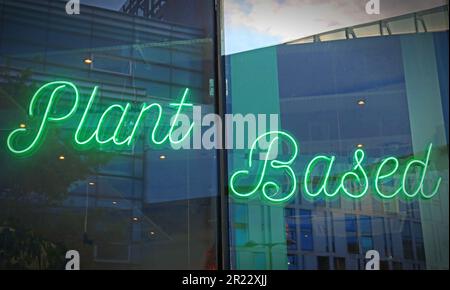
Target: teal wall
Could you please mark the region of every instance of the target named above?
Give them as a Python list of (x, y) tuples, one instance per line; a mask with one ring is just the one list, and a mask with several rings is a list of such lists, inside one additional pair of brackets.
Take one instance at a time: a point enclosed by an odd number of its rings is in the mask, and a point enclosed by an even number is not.
[[(232, 226), (233, 236), (241, 241), (237, 244), (241, 244), (235, 248), (236, 269), (287, 269), (287, 260), (286, 239), (284, 215), (284, 207), (278, 206), (261, 204), (260, 200), (256, 199), (251, 201), (239, 201), (232, 199), (231, 204), (231, 211), (236, 204), (241, 204), (247, 207), (247, 222), (243, 226), (249, 228), (236, 231)], [(252, 114), (280, 114), (277, 60), (277, 50), (274, 48), (260, 49), (231, 56), (230, 64), (232, 72), (229, 89), (232, 97), (232, 114)], [(233, 150), (230, 160), (230, 172), (245, 167), (247, 160), (245, 156), (247, 150)], [(269, 124), (265, 125), (269, 128)]]

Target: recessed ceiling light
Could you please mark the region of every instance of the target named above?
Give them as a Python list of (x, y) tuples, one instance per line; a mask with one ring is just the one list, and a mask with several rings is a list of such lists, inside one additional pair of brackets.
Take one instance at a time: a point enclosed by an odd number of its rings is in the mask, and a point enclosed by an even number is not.
[(164, 155), (161, 155), (159, 158), (162, 160), (164, 160), (168, 158)]
[(357, 103), (359, 106), (363, 106), (366, 105), (366, 101), (362, 99), (360, 101), (359, 99)]
[(359, 144), (358, 143), (357, 148), (361, 148), (360, 149), (364, 147), (364, 145), (363, 144)]
[(84, 63), (89, 65), (90, 64), (94, 63), (93, 62), (92, 59), (88, 58), (86, 58), (85, 60), (84, 58)]
[(18, 126), (21, 128), (26, 128), (26, 124), (22, 123)]
[(60, 155), (59, 158), (59, 160), (65, 160), (65, 156), (64, 155)]

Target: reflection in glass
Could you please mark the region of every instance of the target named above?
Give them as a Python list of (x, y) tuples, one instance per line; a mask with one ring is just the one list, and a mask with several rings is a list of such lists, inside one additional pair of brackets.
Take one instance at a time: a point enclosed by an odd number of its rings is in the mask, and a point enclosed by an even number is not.
[(164, 6), (165, 1), (159, 1), (159, 13), (164, 13), (170, 23), (147, 13), (152, 7), (140, 11), (138, 16), (124, 8), (139, 1), (128, 1), (123, 9), (111, 1), (81, 1), (81, 14), (74, 16), (65, 14), (65, 1), (0, 0), (0, 7), (0, 159), (0, 253), (8, 253), (0, 258), (0, 268), (39, 269), (64, 269), (66, 250), (76, 250), (81, 253), (81, 269), (217, 269), (216, 216), (217, 184), (215, 151), (174, 151), (170, 146), (156, 149), (149, 147), (149, 134), (152, 122), (150, 116), (132, 148), (119, 150), (103, 147), (80, 151), (70, 142), (83, 110), (78, 110), (75, 116), (61, 126), (50, 128), (43, 144), (35, 154), (26, 158), (16, 158), (6, 152), (6, 136), (21, 124), (31, 129), (35, 125), (26, 112), (30, 99), (37, 88), (50, 81), (61, 80), (74, 82), (80, 91), (80, 107), (85, 107), (94, 86), (99, 86), (99, 94), (88, 123), (90, 130), (98, 121), (100, 113), (113, 103), (132, 103), (132, 111), (124, 126), (129, 130), (142, 103), (158, 102), (165, 106), (177, 99), (182, 90), (188, 88), (192, 91), (190, 102), (202, 107), (203, 113), (214, 112), (215, 101), (209, 90), (210, 80), (215, 80), (214, 58), (213, 1), (203, 1), (203, 10), (190, 9), (188, 15), (178, 15), (178, 0)]

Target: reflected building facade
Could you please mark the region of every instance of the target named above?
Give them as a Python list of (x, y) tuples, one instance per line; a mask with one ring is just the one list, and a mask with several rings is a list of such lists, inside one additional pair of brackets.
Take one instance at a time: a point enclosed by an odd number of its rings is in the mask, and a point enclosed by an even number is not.
[[(283, 269), (364, 270), (368, 260), (365, 256), (370, 249), (380, 252), (380, 269), (448, 269), (448, 38), (448, 6), (304, 38), (281, 45), (231, 55), (226, 58), (228, 93), (227, 98), (229, 111), (235, 114), (254, 112), (280, 115), (280, 127), (297, 138), (299, 145), (299, 161), (295, 163), (294, 171), (298, 174), (299, 188), (307, 162), (322, 153), (336, 156), (333, 177), (345, 173), (352, 161), (353, 152), (358, 148), (363, 148), (367, 156), (365, 164), (371, 168), (377, 165), (387, 156), (400, 156), (404, 161), (414, 156), (422, 156), (431, 141), (435, 149), (428, 187), (432, 187), (437, 175), (443, 178), (439, 196), (432, 200), (406, 201), (402, 199), (381, 200), (372, 188), (362, 200), (352, 200), (341, 197), (326, 200), (305, 198), (304, 188), (299, 189), (298, 197), (285, 206), (269, 205), (257, 199), (250, 202), (230, 199), (230, 227), (232, 264), (235, 269)], [(243, 165), (247, 152), (243, 150), (232, 150), (229, 155), (230, 174)], [(323, 177), (320, 171), (314, 173), (313, 184), (319, 184)], [(417, 176), (415, 172), (408, 177), (408, 186), (414, 186)], [(283, 148), (278, 159), (289, 160), (288, 150)], [(399, 184), (395, 182), (384, 187), (390, 192), (395, 191)]]
[[(164, 0), (127, 0), (120, 10), (128, 14), (138, 16), (174, 23), (183, 23), (183, 24), (191, 27), (202, 28), (210, 33), (214, 33), (214, 25), (210, 18), (206, 16), (215, 9), (215, 1), (190, 0), (188, 1)], [(195, 13), (190, 13), (191, 11), (195, 11)]]
[[(218, 79), (218, 67), (215, 0), (126, 0), (119, 11), (81, 5), (81, 15), (66, 15), (64, 1), (0, 0), (0, 184), (0, 269), (64, 269), (66, 250), (80, 251), (82, 269), (329, 269), (365, 269), (367, 251), (375, 249), (381, 254), (381, 269), (448, 269), (448, 6), (321, 34), (270, 47), (224, 57), (225, 79)], [(132, 148), (121, 149), (99, 146), (90, 150), (76, 150), (71, 141), (83, 112), (78, 110), (72, 120), (51, 128), (38, 152), (26, 158), (15, 158), (6, 149), (8, 133), (18, 128), (36, 129), (38, 124), (27, 115), (32, 94), (44, 84), (56, 80), (73, 82), (80, 90), (80, 108), (86, 108), (95, 85), (100, 89), (87, 126), (92, 131), (104, 110), (113, 104), (131, 104), (130, 118), (125, 121), (125, 130), (132, 129), (142, 103), (159, 102), (165, 109), (177, 101), (184, 90), (190, 89), (189, 101), (201, 108), (202, 116), (216, 112), (220, 106), (217, 84), (221, 81), (226, 88), (226, 114), (278, 114), (280, 128), (299, 138), (300, 155), (294, 171), (302, 172), (307, 162), (320, 152), (336, 155), (336, 175), (348, 169), (355, 148), (365, 148), (368, 166), (377, 166), (385, 156), (396, 156), (403, 160), (417, 156), (421, 158), (428, 143), (433, 142), (435, 150), (429, 176), (444, 178), (438, 197), (430, 201), (379, 200), (372, 191), (362, 200), (334, 199), (306, 199), (301, 192), (287, 204), (270, 205), (257, 199), (242, 201), (229, 195), (219, 196), (219, 153), (214, 150), (174, 150), (170, 147), (153, 148), (148, 145), (154, 120), (150, 116)], [(242, 165), (249, 155), (246, 150), (226, 150), (229, 175)], [(222, 200), (229, 206), (228, 220), (221, 220)], [(169, 127), (170, 108), (161, 127)], [(60, 106), (70, 106), (64, 94)], [(229, 248), (219, 240), (229, 237)], [(282, 148), (279, 156), (284, 157), (289, 151)], [(221, 256), (230, 255), (229, 265)], [(388, 190), (399, 185), (394, 183), (386, 186)], [(411, 175), (412, 184), (418, 177)]]
[[(177, 152), (170, 148), (150, 149), (147, 143), (152, 122), (149, 117), (143, 132), (132, 149), (111, 152), (109, 148), (100, 148), (100, 153), (71, 151), (70, 134), (76, 127), (76, 121), (68, 122), (57, 131), (50, 130), (49, 138), (40, 151), (26, 160), (14, 160), (3, 145), (0, 151), (0, 162), (9, 166), (1, 168), (0, 187), (0, 226), (42, 237), (42, 243), (57, 245), (63, 260), (65, 248), (81, 252), (82, 268), (168, 269), (217, 269), (216, 224), (217, 176), (211, 169), (216, 166), (215, 152), (201, 150)], [(2, 89), (1, 102), (0, 133), (2, 145), (6, 140), (7, 133), (21, 124), (32, 127), (25, 111), (33, 90), (50, 81), (71, 81), (80, 89), (81, 107), (85, 107), (95, 85), (99, 87), (98, 100), (93, 109), (92, 116), (97, 116), (110, 105), (129, 102), (137, 105), (132, 109), (135, 117), (138, 109), (137, 104), (157, 102), (167, 106), (179, 97), (186, 87), (190, 90), (189, 101), (202, 108), (205, 114), (214, 110), (215, 99), (210, 89), (211, 80), (215, 80), (214, 70), (213, 37), (202, 29), (184, 24), (175, 24), (94, 7), (82, 5), (80, 15), (65, 15), (65, 2), (55, 0), (42, 2), (30, 0), (0, 0), (0, 85)], [(15, 257), (5, 257), (0, 263), (5, 268)], [(63, 261), (48, 262), (48, 268), (58, 268)], [(9, 267), (39, 267), (35, 265), (23, 265), (23, 261)], [(214, 21), (213, 15), (202, 14), (199, 18)], [(82, 118), (80, 109), (75, 119)]]

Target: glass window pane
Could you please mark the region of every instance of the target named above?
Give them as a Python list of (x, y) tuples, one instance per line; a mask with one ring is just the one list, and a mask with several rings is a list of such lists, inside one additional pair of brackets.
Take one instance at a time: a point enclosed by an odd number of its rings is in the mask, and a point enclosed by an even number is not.
[(356, 216), (350, 215), (346, 215), (345, 218), (346, 231), (349, 232), (357, 232), (357, 221)]
[(367, 216), (361, 216), (360, 219), (360, 223), (361, 235), (372, 235), (372, 224), (371, 217)]
[(312, 232), (308, 230), (301, 230), (301, 249), (305, 251), (313, 251), (314, 249), (314, 244)]
[[(177, 150), (168, 144), (159, 145), (152, 137), (153, 128), (160, 135), (167, 135), (171, 113), (186, 91), (184, 111), (192, 123), (192, 109), (186, 104), (194, 104), (201, 110), (200, 118), (216, 111), (216, 100), (207, 84), (219, 82), (216, 75), (216, 41), (214, 1), (158, 1), (157, 6), (142, 7), (141, 0), (117, 1), (104, 0), (94, 1), (80, 0), (80, 15), (66, 14), (66, 1), (0, 0), (0, 164), (0, 240), (4, 241), (9, 232), (3, 232), (4, 226), (25, 234), (12, 243), (21, 245), (21, 254), (9, 252), (10, 256), (0, 258), (0, 269), (65, 269), (67, 249), (79, 251), (81, 258), (81, 269), (162, 269), (211, 270), (218, 269), (218, 199), (218, 150)], [(21, 154), (13, 146), (24, 148), (39, 128), (44, 128), (29, 154)], [(16, 128), (27, 134), (14, 140), (14, 145), (7, 147), (7, 138)], [(248, 243), (243, 226), (235, 236), (238, 243)], [(163, 110), (159, 123), (155, 126), (159, 105)], [(30, 105), (32, 97), (38, 92), (36, 105)], [(40, 127), (40, 119), (49, 121), (44, 127)], [(0, 253), (5, 252), (5, 243), (0, 243)], [(246, 213), (237, 215), (245, 223)], [(42, 251), (36, 254), (35, 247)]]
[[(303, 254), (302, 269), (330, 268), (335, 269), (363, 270), (367, 261), (364, 256), (369, 249), (380, 253), (381, 269), (448, 269), (448, 217), (448, 164), (442, 161), (448, 158), (448, 5), (443, 3), (420, 2), (422, 6), (407, 0), (381, 4), (380, 14), (367, 14), (365, 3), (342, 3), (342, 13), (337, 13), (332, 2), (269, 1), (245, 1), (245, 5), (233, 5), (237, 1), (224, 1), (224, 53), (226, 110), (231, 115), (276, 115), (279, 122), (276, 127), (287, 136), (280, 142), (276, 160), (267, 160), (267, 165), (288, 160), (297, 147), (298, 153), (289, 165), (291, 171), (265, 167), (260, 155), (266, 153), (262, 147), (230, 149), (228, 155), (228, 174), (244, 193), (255, 189), (247, 199), (231, 188), (229, 203), (249, 203), (249, 238), (262, 248), (279, 244), (280, 258), (274, 259), (267, 269), (292, 269), (285, 262), (290, 255)], [(230, 132), (234, 141), (243, 135), (246, 142), (253, 138), (246, 133)], [(247, 249), (234, 248), (231, 254), (245, 257)], [(297, 190), (290, 198), (281, 199), (294, 184)], [(258, 33), (246, 30), (258, 19)], [(423, 180), (421, 170), (427, 160), (429, 170)], [(241, 261), (232, 264), (238, 269), (245, 269), (247, 265)], [(246, 16), (236, 21), (236, 10)], [(296, 251), (293, 243), (295, 230), (298, 238)], [(255, 135), (261, 136), (268, 131), (267, 126)], [(327, 25), (320, 23), (323, 15), (327, 15)], [(423, 193), (433, 194), (433, 198), (423, 199)], [(292, 24), (283, 27), (278, 24), (283, 22)], [(310, 15), (321, 16), (312, 21)], [(280, 40), (268, 35), (280, 35)], [(272, 11), (275, 17), (266, 18)]]

